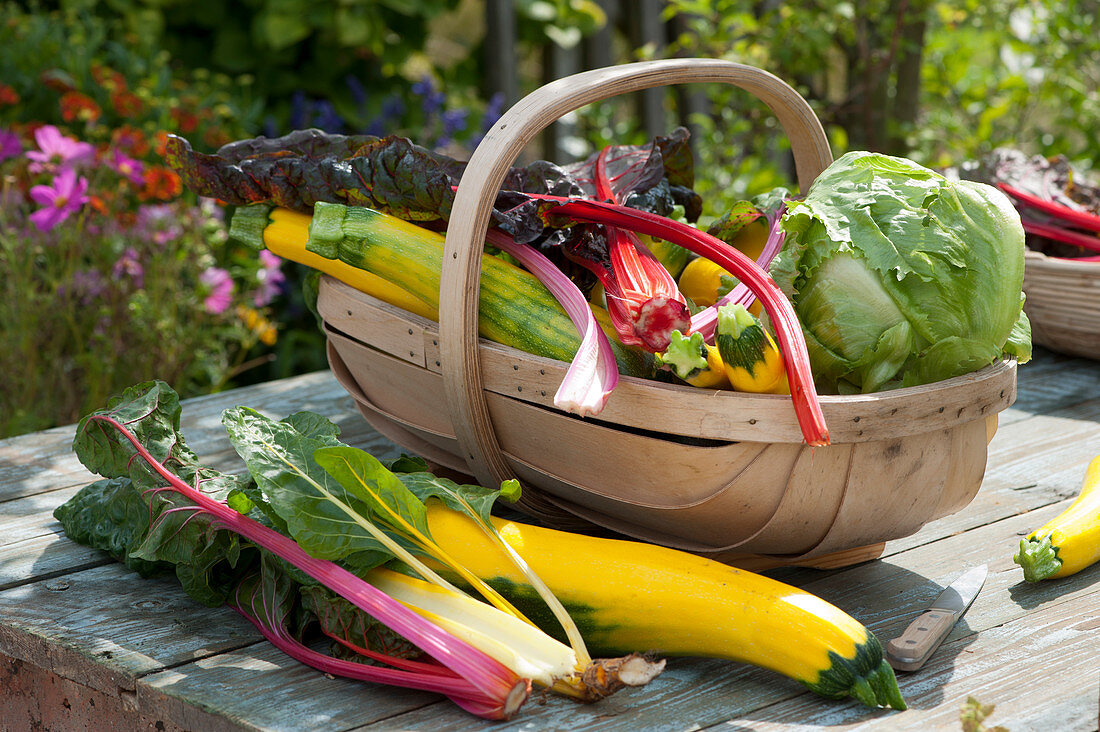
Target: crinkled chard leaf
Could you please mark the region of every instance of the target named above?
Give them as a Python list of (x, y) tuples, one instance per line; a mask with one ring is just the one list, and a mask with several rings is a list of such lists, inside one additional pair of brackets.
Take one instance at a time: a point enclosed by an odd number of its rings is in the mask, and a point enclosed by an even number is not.
[[(332, 639), (341, 639), (349, 644), (399, 658), (417, 658), (423, 655), (420, 649), (382, 624), (378, 622), (344, 599), (319, 584), (312, 584), (299, 587), (304, 619), (308, 622), (316, 622), (324, 633)], [(364, 662), (363, 656), (338, 643), (333, 646), (333, 656)]]
[(285, 523), (288, 534), (311, 555), (322, 559), (342, 560), (357, 572), (389, 561), (392, 556), (368, 531), (356, 523), (355, 516), (369, 516), (369, 510), (358, 497), (348, 491), (322, 469), (312, 457), (318, 449), (342, 445), (333, 433), (317, 429), (305, 434), (294, 427), (302, 421), (295, 417), (280, 421), (272, 420), (249, 408), (238, 407), (225, 411), (222, 421), (237, 452), (244, 460), (258, 487), (264, 501)]
[[(406, 138), (330, 135), (317, 130), (303, 130), (278, 138), (259, 138), (232, 143), (212, 154), (198, 153), (185, 138), (169, 136), (166, 158), (191, 191), (236, 205), (266, 202), (308, 213), (318, 201), (366, 206), (424, 225), (441, 225), (448, 220), (465, 164), (416, 145)], [(667, 137), (659, 137), (647, 145), (614, 147), (616, 187), (622, 201), (631, 206), (664, 215), (681, 205), (690, 221), (698, 217), (702, 200), (691, 188), (694, 178), (687, 131), (680, 128)], [(508, 171), (492, 214), (493, 223), (522, 243), (559, 242), (551, 230), (572, 225), (567, 220), (552, 218), (553, 203), (534, 196), (587, 197), (593, 194), (592, 171), (594, 158), (567, 167), (540, 160)]]
[(171, 565), (164, 562), (147, 560), (132, 555), (133, 550), (139, 546), (148, 529), (150, 510), (148, 503), (127, 477), (97, 480), (84, 488), (55, 510), (53, 515), (62, 525), (67, 536), (78, 543), (104, 551), (143, 577), (155, 576), (171, 570)]

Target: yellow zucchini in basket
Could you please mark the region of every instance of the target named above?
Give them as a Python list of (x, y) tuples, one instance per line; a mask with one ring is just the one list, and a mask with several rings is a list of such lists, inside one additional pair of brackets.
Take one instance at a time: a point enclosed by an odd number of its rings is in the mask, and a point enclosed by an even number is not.
[(1096, 456), (1090, 463), (1086, 470), (1082, 488), (1078, 496), (1067, 509), (1022, 540), (1019, 551), (1012, 559), (1023, 567), (1025, 581), (1034, 582), (1049, 578), (1060, 578), (1076, 573), (1100, 560), (1100, 456)]
[(770, 334), (765, 331), (759, 320), (742, 305), (734, 303), (720, 306), (715, 341), (730, 384), (734, 390), (753, 393), (789, 394), (790, 390), (783, 358)]
[[(780, 672), (828, 698), (852, 696), (870, 706), (906, 708), (892, 671), (875, 636), (854, 618), (816, 596), (775, 580), (676, 550), (646, 543), (591, 537), (494, 518), (497, 529), (565, 605), (591, 650), (598, 655), (645, 648), (662, 655), (726, 658)], [(428, 502), (428, 526), (434, 540), (459, 562), (497, 589), (539, 626), (554, 635), (562, 629), (505, 554), (467, 515), (449, 510), (434, 500)]]
[(300, 263), (330, 275), (367, 294), (425, 318), (438, 321), (438, 309), (394, 284), (368, 271), (354, 267), (338, 259), (328, 259), (308, 250), (307, 246), (311, 216), (286, 209), (276, 208), (269, 213), (270, 224), (265, 226), (262, 232), (263, 245), (273, 253), (285, 259)]
[[(443, 235), (368, 208), (318, 202), (312, 217), (258, 205), (237, 210), (231, 224), (231, 236), (242, 241), (276, 247), (286, 257), (324, 271), (378, 298), (436, 321), (443, 250)], [(576, 327), (551, 293), (534, 275), (499, 258), (483, 253), (479, 305), (479, 333), (482, 337), (537, 355), (569, 362), (582, 341)], [(645, 377), (653, 374), (652, 357), (638, 349), (626, 347), (619, 342), (605, 310), (594, 306), (592, 312), (610, 339), (620, 373)], [(308, 218), (308, 229), (303, 231), (304, 218)]]

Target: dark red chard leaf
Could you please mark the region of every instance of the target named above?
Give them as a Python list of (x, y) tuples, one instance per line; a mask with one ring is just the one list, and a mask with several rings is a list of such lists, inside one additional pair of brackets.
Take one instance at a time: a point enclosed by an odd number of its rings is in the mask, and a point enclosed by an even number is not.
[(579, 184), (585, 197), (608, 200), (598, 191), (596, 167), (601, 158), (606, 174), (606, 183), (615, 202), (662, 215), (669, 215), (676, 206), (683, 206), (686, 219), (696, 221), (702, 209), (701, 197), (691, 189), (694, 183), (693, 162), (686, 128), (677, 128), (667, 137), (657, 137), (650, 144), (638, 146), (610, 146), (590, 156), (585, 161), (565, 168), (566, 172)]
[(191, 191), (236, 205), (266, 202), (308, 214), (317, 201), (372, 207), (413, 222), (445, 221), (449, 216), (454, 195), (453, 184), (460, 177), (464, 164), (417, 146), (405, 138), (328, 135), (313, 129), (273, 139), (261, 138), (232, 143), (212, 154), (196, 153), (185, 139), (169, 135), (166, 159)]
[[(169, 136), (166, 158), (191, 191), (236, 205), (266, 202), (308, 214), (318, 201), (371, 207), (429, 228), (442, 229), (446, 225), (465, 164), (416, 145), (406, 138), (330, 135), (317, 130), (304, 130), (278, 138), (259, 138), (232, 143), (211, 154), (195, 152), (184, 138)], [(495, 202), (491, 223), (522, 244), (533, 244), (586, 290), (593, 282), (591, 275), (568, 260), (562, 247), (571, 246), (571, 257), (591, 255), (592, 261), (611, 266), (602, 229), (552, 216), (542, 198), (586, 198), (596, 196), (596, 157), (565, 168), (543, 160), (509, 170)], [(680, 129), (647, 145), (611, 147), (602, 155), (611, 196), (616, 202), (664, 216), (681, 206), (690, 221), (701, 212), (701, 198), (690, 189), (693, 176), (687, 130)]]

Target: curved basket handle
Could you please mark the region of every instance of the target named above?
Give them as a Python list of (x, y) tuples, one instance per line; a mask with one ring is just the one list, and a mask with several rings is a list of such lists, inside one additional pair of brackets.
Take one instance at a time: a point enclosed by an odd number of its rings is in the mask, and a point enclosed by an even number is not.
[(592, 70), (555, 80), (524, 97), (501, 117), (474, 151), (458, 186), (447, 231), (441, 275), (439, 321), (441, 368), (445, 389), (445, 399), (464, 459), (479, 482), (490, 487), (511, 476), (492, 426), (481, 377), (477, 335), (480, 261), (495, 196), (505, 176), (526, 145), (540, 132), (563, 115), (585, 105), (622, 94), (670, 84), (710, 82), (725, 82), (749, 91), (772, 109), (791, 143), (800, 187), (804, 192), (821, 171), (832, 162), (832, 154), (822, 126), (807, 102), (785, 82), (761, 69), (724, 60), (691, 58), (647, 61)]

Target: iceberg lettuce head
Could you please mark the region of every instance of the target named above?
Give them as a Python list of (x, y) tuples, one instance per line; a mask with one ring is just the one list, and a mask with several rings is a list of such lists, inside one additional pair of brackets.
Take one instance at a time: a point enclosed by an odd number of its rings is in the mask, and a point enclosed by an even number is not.
[(975, 371), (1009, 354), (1026, 363), (1031, 353), (1030, 326), (1023, 311), (1024, 232), (1018, 215), (1006, 195), (986, 184), (950, 179), (906, 159), (865, 152), (851, 152), (838, 159), (817, 178), (804, 200), (790, 202), (781, 224), (787, 233), (785, 245), (770, 267), (771, 276), (792, 301), (803, 328), (818, 389), (838, 393), (866, 392), (929, 383)]

